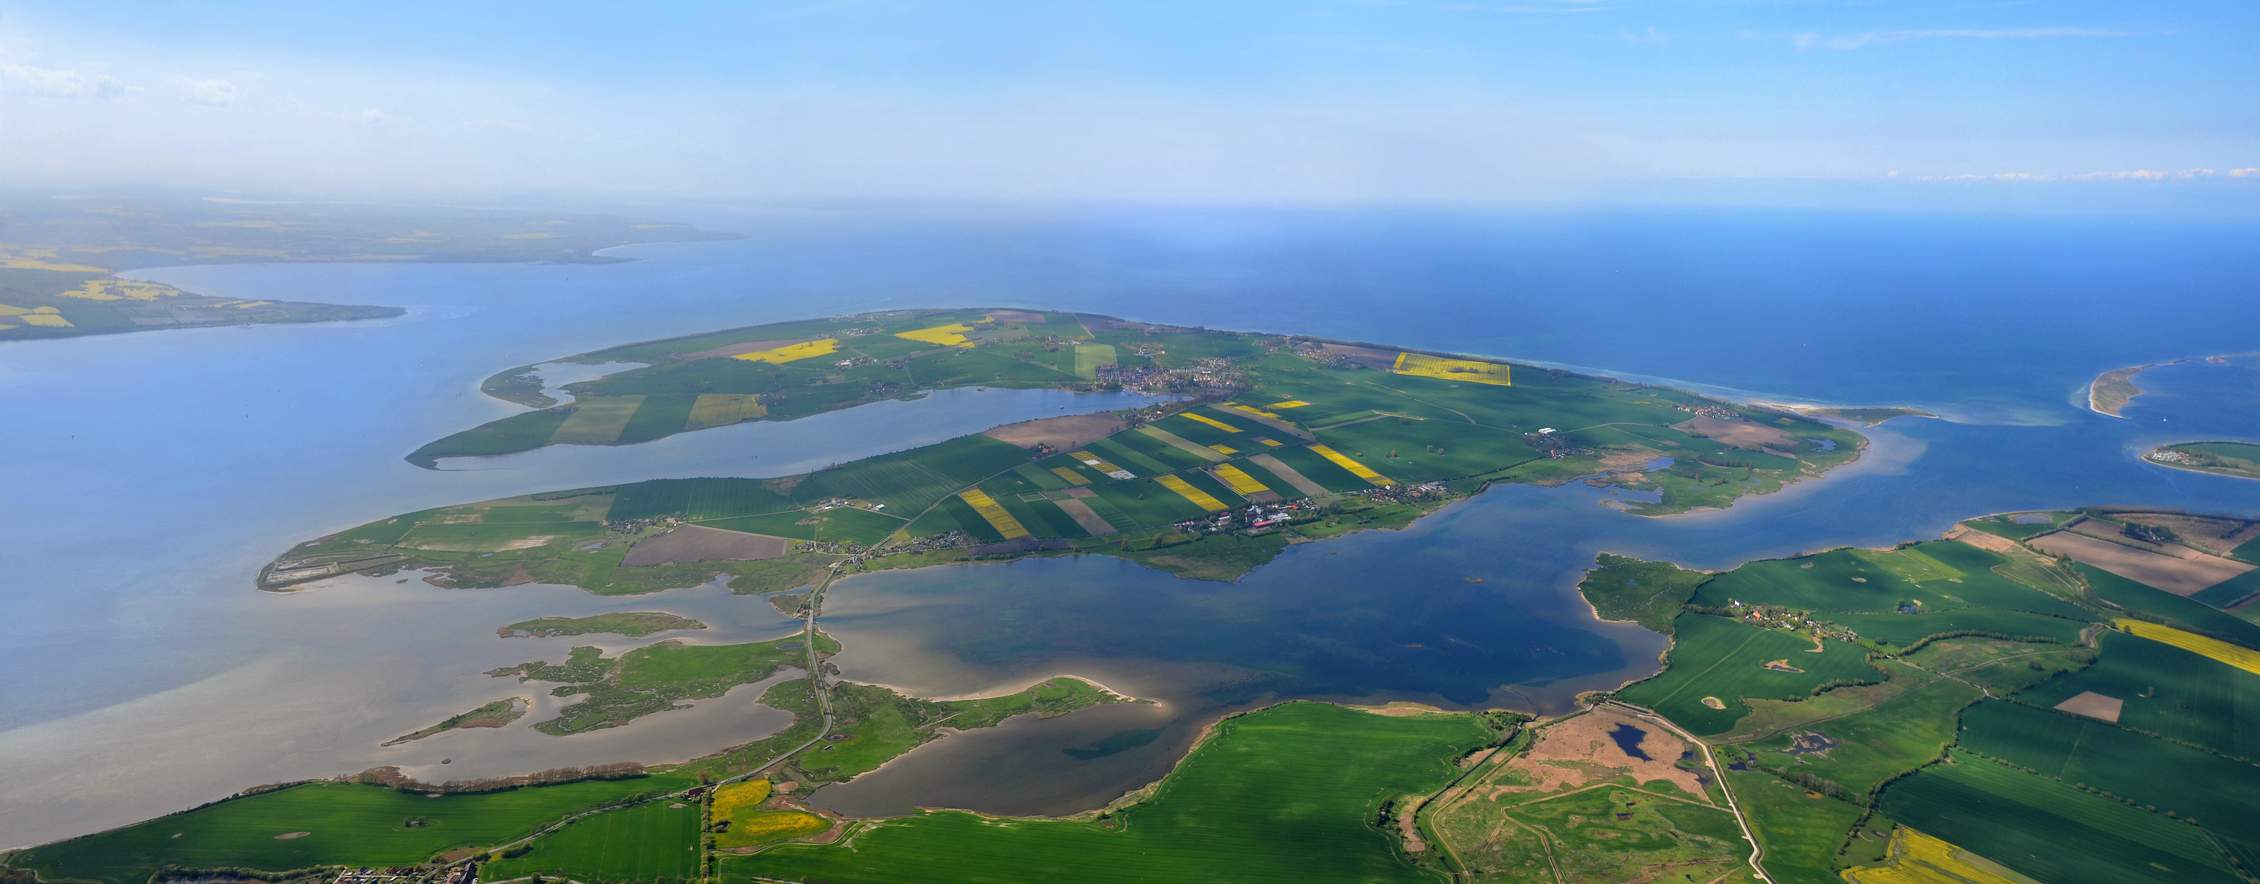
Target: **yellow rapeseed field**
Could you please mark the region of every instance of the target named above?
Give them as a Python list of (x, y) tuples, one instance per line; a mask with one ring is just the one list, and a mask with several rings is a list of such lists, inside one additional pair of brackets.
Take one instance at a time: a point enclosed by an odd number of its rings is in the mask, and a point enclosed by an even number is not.
[(2260, 674), (2260, 652), (2216, 639), (2148, 621), (2121, 618), (2115, 621), (2118, 627), (2136, 636), (2171, 645), (2255, 674)]
[(1286, 410), (1308, 406), (1310, 403), (1297, 399), (1291, 399), (1269, 404), (1265, 408), (1276, 410)]
[(757, 810), (733, 821), (729, 829), (716, 835), (716, 846), (724, 848), (750, 847), (782, 841), (827, 830), (831, 825), (830, 821), (817, 814), (793, 809)]
[(796, 343), (760, 351), (738, 354), (732, 358), (741, 360), (774, 364), (782, 364), (809, 358), (828, 355), (837, 350), (838, 338), (825, 338)]
[(1028, 537), (1029, 533), (1019, 521), (992, 498), (980, 489), (972, 488), (959, 493), (959, 497), (970, 506), (1006, 540), (1013, 540)]
[(1226, 504), (1204, 491), (1190, 484), (1177, 475), (1164, 475), (1156, 477), (1156, 481), (1173, 492), (1209, 512), (1218, 512), (1228, 508)]
[(1884, 864), (1846, 869), (1840, 875), (1853, 884), (2018, 884), (2032, 880), (1951, 843), (1901, 825), (1893, 833)]
[[(152, 301), (166, 297), (174, 297), (183, 294), (180, 290), (169, 285), (129, 280), (107, 279), (84, 280), (80, 288), (61, 292), (58, 296), (103, 302), (123, 300)], [(237, 302), (236, 306), (251, 302)]]
[(0, 248), (0, 268), (23, 270), (35, 270), (55, 272), (92, 273), (107, 272), (105, 268), (90, 265), (57, 261), (58, 250), (51, 247), (16, 247), (12, 248)]
[(0, 316), (16, 316), (32, 312), (30, 309), (6, 304), (0, 304)]
[(1240, 413), (1266, 418), (1279, 419), (1280, 415), (1274, 412), (1238, 403), (1229, 402), (1221, 404), (1223, 408)]
[(1433, 356), (1408, 352), (1400, 352), (1392, 370), (1396, 374), (1511, 387), (1510, 367), (1504, 364)]
[(28, 325), (55, 328), (70, 328), (73, 324), (58, 313), (34, 311), (17, 316), (16, 319)]
[(1235, 492), (1244, 496), (1269, 491), (1268, 487), (1243, 470), (1232, 464), (1224, 464), (1216, 467), (1214, 471), (1216, 476), (1223, 481)]
[(1229, 446), (1218, 444), (1207, 446), (1220, 454), (1229, 456), (1237, 453), (1238, 449)]
[(772, 783), (766, 779), (757, 778), (730, 784), (717, 789), (713, 796), (712, 813), (716, 819), (731, 819), (743, 809), (757, 808), (768, 798), (772, 790)]
[(972, 326), (960, 323), (951, 323), (896, 333), (894, 337), (925, 343), (963, 348), (970, 348), (975, 345), (962, 334), (973, 330)]
[(1219, 430), (1230, 433), (1240, 433), (1241, 429), (1230, 424), (1191, 411), (1181, 412), (1182, 416)]
[(1273, 439), (1267, 438), (1259, 438), (1258, 441), (1267, 447), (1280, 447), (1283, 443)]
[(1313, 452), (1348, 471), (1359, 478), (1377, 486), (1384, 486), (1394, 484), (1392, 480), (1373, 470), (1358, 461), (1323, 444), (1314, 444), (1308, 447)]
[(1081, 486), (1090, 484), (1090, 480), (1074, 469), (1067, 467), (1053, 467), (1050, 471), (1073, 486)]

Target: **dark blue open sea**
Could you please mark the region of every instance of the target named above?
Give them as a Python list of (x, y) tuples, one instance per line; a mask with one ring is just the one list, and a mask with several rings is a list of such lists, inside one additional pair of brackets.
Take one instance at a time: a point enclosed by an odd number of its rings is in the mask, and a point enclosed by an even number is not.
[(1407, 529), (1301, 546), (1235, 585), (1183, 582), (1108, 558), (1060, 559), (864, 576), (840, 583), (826, 606), (845, 674), (935, 696), (991, 690), (1070, 671), (1158, 701), (949, 737), (817, 801), (856, 812), (891, 812), (922, 804), (1036, 812), (1089, 808), (1167, 769), (1201, 723), (1228, 709), (1289, 695), (1558, 709), (1574, 693), (1652, 672), (1660, 639), (1631, 627), (1595, 623), (1572, 586), (1599, 549), (1712, 566), (1842, 544), (1931, 537), (1969, 514), (2044, 506), (2133, 503), (2260, 516), (2260, 483), (2162, 470), (2136, 460), (2148, 445), (2185, 438), (2260, 438), (2260, 359), (2180, 363), (2141, 376), (2148, 393), (2121, 420), (2087, 412), (2083, 386), (2103, 369), (2171, 358), (2260, 351), (2260, 226), (2247, 222), (1762, 212), (1467, 212), (1124, 208), (665, 208), (651, 214), (748, 234), (744, 240), (620, 249), (633, 263), (589, 266), (479, 265), (206, 266), (138, 274), (216, 295), (404, 305), (408, 316), (382, 322), (183, 331), (0, 346), (0, 684), (0, 847), (98, 829), (261, 783), (391, 764), (483, 772), (622, 759), (671, 760), (741, 742), (779, 726), (742, 692), (593, 740), (457, 733), (390, 750), (375, 743), (501, 695), (480, 670), (561, 652), (570, 641), (497, 640), (493, 628), (521, 617), (637, 607), (692, 612), (736, 638), (788, 631), (764, 602), (701, 589), (623, 601), (541, 586), (477, 593), (366, 579), (280, 596), (252, 590), (256, 567), (296, 540), (412, 508), (581, 484), (673, 475), (778, 475), (1021, 419), (1121, 404), (1062, 393), (967, 391), (780, 425), (752, 425), (629, 448), (558, 449), (459, 472), (423, 472), (399, 460), (423, 441), (512, 411), (475, 388), (493, 370), (636, 340), (765, 321), (911, 306), (1008, 305), (1077, 309), (1166, 322), (1314, 334), (1564, 364), (1760, 399), (1923, 406), (1946, 420), (1900, 419), (1871, 430), (1870, 454), (1840, 474), (1721, 512), (1659, 520), (1622, 515), (1583, 487), (1497, 489)]

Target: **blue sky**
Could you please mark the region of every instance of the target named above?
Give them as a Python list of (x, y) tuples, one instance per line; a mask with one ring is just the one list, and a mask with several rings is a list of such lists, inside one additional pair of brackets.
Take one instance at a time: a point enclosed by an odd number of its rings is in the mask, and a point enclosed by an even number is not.
[(2240, 211), (2260, 203), (2260, 3), (1740, 2), (1733, 0), (1311, 0), (1307, 2), (935, 2), (836, 0), (627, 8), (628, 4), (408, 4), (0, 2), (0, 184), (89, 186), (158, 185), (280, 191), (473, 193), (526, 192), (874, 199), (1568, 202), (1657, 200)]

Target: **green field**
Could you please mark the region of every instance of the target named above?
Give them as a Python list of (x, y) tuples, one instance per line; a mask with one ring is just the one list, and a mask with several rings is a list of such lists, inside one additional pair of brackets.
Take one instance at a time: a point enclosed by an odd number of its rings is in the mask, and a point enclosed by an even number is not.
[(538, 875), (588, 882), (688, 882), (700, 878), (699, 846), (701, 809), (697, 802), (659, 801), (607, 812), (583, 819), (527, 845), (523, 852), (480, 867), (483, 880), (501, 880)]
[[(415, 864), (453, 848), (494, 846), (520, 838), (580, 810), (685, 788), (692, 782), (683, 776), (655, 776), (621, 780), (602, 780), (437, 798), (370, 785), (315, 783), (227, 801), (111, 831), (35, 848), (14, 859), (15, 866), (32, 869), (48, 880), (87, 880), (139, 884), (164, 865), (198, 868), (245, 868), (278, 871), (326, 865), (381, 866)], [(284, 840), (276, 837), (298, 832), (308, 834)]]
[(723, 875), (838, 881), (1021, 881), (1044, 878), (1079, 881), (1202, 880), (1224, 875), (1242, 881), (1429, 880), (1434, 877), (1403, 859), (1373, 822), (1384, 800), (1439, 787), (1452, 775), (1454, 757), (1492, 738), (1492, 732), (1473, 715), (1384, 717), (1328, 705), (1293, 703), (1225, 721), (1142, 802), (1091, 820), (993, 820), (966, 813), (942, 812), (869, 823), (836, 845), (786, 845), (752, 857), (722, 859)]
[(2101, 655), (2094, 665), (2023, 691), (2015, 699), (2036, 706), (2051, 707), (2083, 692), (2093, 692), (2123, 701), (2119, 725), (2202, 746), (2246, 760), (2260, 761), (2260, 676), (2165, 644), (2113, 631), (2101, 637)]
[(2075, 785), (2088, 786), (2160, 812), (2171, 811), (2186, 821), (2194, 821), (2219, 838), (2238, 843), (2245, 856), (2260, 856), (2260, 820), (2252, 815), (2251, 796), (2260, 795), (2260, 766), (2086, 718), (2003, 701), (1989, 701), (1970, 708), (1963, 716), (1961, 747)]
[[(1737, 747), (1752, 754), (1753, 764), (1777, 775), (1814, 777), (1832, 787), (1824, 790), (1848, 800), (1864, 802), (1871, 791), (1896, 776), (1914, 770), (1938, 758), (1955, 739), (1956, 713), (1982, 696), (1976, 688), (1948, 678), (1928, 678), (1903, 693), (1862, 712), (1793, 729), (1769, 739)], [(1798, 751), (1796, 737), (1816, 733), (1836, 744), (1822, 751)], [(1923, 678), (1909, 670), (1894, 669), (1894, 677)]]
[(1764, 854), (1763, 866), (1779, 884), (1817, 884), (1841, 881), (1835, 870), (1841, 866), (1839, 851), (1862, 814), (1861, 806), (1814, 792), (1768, 773), (1728, 769), (1725, 780), (1749, 819)]
[(2194, 825), (1959, 751), (1946, 763), (1934, 765), (1892, 784), (1884, 793), (1880, 807), (1891, 818), (1925, 832), (1949, 833), (1953, 843), (2040, 880), (2070, 884), (2143, 880), (2238, 881), (2220, 850)]
[[(1749, 711), (1748, 698), (1795, 699), (1810, 696), (1816, 689), (1831, 683), (1881, 681), (1885, 674), (1868, 663), (1863, 649), (1840, 642), (1826, 642), (1823, 653), (1810, 653), (1815, 643), (1809, 636), (1787, 630), (1762, 628), (1720, 617), (1688, 613), (1674, 620), (1674, 641), (1664, 672), (1618, 692), (1625, 701), (1653, 709), (1699, 735), (1722, 733)], [(1764, 664), (1782, 659), (1802, 672), (1768, 670)], [(1713, 709), (1702, 701), (1714, 697), (1724, 708)]]
[(1696, 594), (1695, 603), (1720, 608), (1736, 601), (1809, 612), (1846, 627), (1881, 647), (1907, 647), (1936, 634), (1976, 633), (2064, 642), (2072, 641), (2093, 615), (2068, 602), (2006, 578), (1992, 571), (2008, 559), (1959, 542), (1939, 541), (1909, 545), (1892, 551), (1839, 550), (1812, 556), (1750, 563), (1709, 581)]
[(1580, 583), (1579, 590), (1603, 619), (1636, 622), (1653, 631), (1669, 635), (1681, 609), (1702, 582), (1710, 578), (1710, 573), (1683, 569), (1669, 563), (1647, 561), (1604, 553)]

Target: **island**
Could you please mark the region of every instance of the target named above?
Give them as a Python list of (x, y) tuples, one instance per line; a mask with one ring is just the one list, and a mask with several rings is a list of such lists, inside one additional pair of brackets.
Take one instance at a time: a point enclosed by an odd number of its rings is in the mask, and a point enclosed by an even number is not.
[(386, 741), (380, 745), (388, 747), (415, 741), (460, 728), (501, 728), (525, 716), (532, 702), (524, 697), (513, 697), (487, 703), (477, 708), (448, 718), (434, 725)]
[(2142, 456), (2146, 462), (2171, 468), (2260, 481), (2260, 443), (2237, 441), (2199, 441), (2174, 443), (2154, 448)]
[(0, 342), (209, 326), (374, 319), (402, 315), (401, 308), (210, 296), (116, 274), (131, 270), (187, 264), (315, 262), (521, 262), (602, 263), (626, 260), (594, 254), (598, 250), (627, 244), (733, 238), (683, 225), (596, 215), (504, 210), (146, 196), (74, 196), (0, 199), (0, 215), (8, 220), (0, 236)]
[(423, 467), (563, 445), (625, 445), (750, 421), (782, 421), (946, 388), (990, 387), (1150, 393), (1154, 404), (1117, 413), (1041, 419), (792, 476), (681, 478), (547, 492), (397, 515), (297, 545), (263, 571), (261, 586), (279, 590), (350, 571), (420, 570), (439, 584), (477, 588), (543, 581), (618, 595), (691, 585), (725, 575), (740, 593), (805, 587), (824, 574), (1036, 555), (1113, 554), (1184, 576), (1230, 581), (1294, 544), (1363, 529), (1396, 527), (1495, 483), (1589, 483), (1615, 492), (1611, 505), (1648, 517), (1719, 508), (1820, 474), (1859, 458), (1867, 439), (1851, 429), (1786, 411), (1504, 361), (1304, 337), (1186, 328), (1074, 313), (986, 309), (894, 312), (750, 327), (595, 351), (565, 361), (631, 367), (564, 387), (572, 401), (545, 405), (526, 394), (529, 368), (506, 369), (484, 387), (530, 409), (438, 440), (408, 455)]

